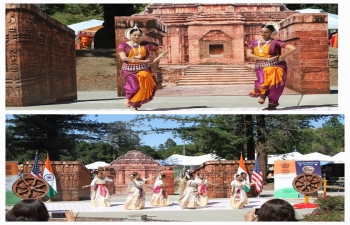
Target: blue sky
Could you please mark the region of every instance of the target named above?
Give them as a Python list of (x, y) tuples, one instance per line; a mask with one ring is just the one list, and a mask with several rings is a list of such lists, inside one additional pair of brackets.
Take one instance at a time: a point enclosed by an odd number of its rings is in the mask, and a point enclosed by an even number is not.
[[(174, 138), (172, 134), (169, 132), (170, 133), (158, 134), (152, 134), (141, 136), (141, 137), (143, 144), (148, 145), (152, 147), (154, 146), (158, 148), (159, 144), (164, 144), (168, 138), (170, 138), (174, 140), (177, 144), (177, 145), (181, 145), (183, 144), (182, 139), (178, 138)], [(136, 116), (137, 115), (117, 114), (110, 115), (108, 114), (100, 114), (95, 117), (95, 113), (93, 116), (92, 114), (87, 117), (88, 118), (93, 120), (97, 120), (96, 119), (101, 122), (127, 121), (133, 120)], [(152, 126), (154, 127), (165, 128), (171, 128), (176, 127), (179, 125), (175, 122), (169, 121), (164, 122), (163, 120), (152, 120)], [(324, 121), (319, 121), (320, 122), (315, 122), (312, 124), (316, 127), (321, 127)], [(193, 114), (189, 115), (183, 114), (183, 116), (197, 116)], [(340, 121), (343, 123), (344, 125), (344, 121)], [(140, 130), (143, 128), (139, 128)], [(147, 121), (146, 124), (147, 126)]]
[[(141, 136), (141, 137), (143, 144), (148, 145), (152, 147), (154, 146), (158, 148), (159, 144), (164, 144), (168, 138), (170, 138), (174, 140), (177, 144), (177, 145), (181, 145), (183, 144), (182, 139), (173, 137), (172, 133), (168, 132), (169, 133), (159, 134), (150, 134)], [(122, 114), (87, 114), (87, 119), (96, 120), (100, 122), (106, 122), (125, 121), (127, 122), (135, 118), (138, 115)], [(179, 125), (175, 122), (169, 121), (164, 122), (163, 120), (152, 120), (152, 123), (151, 121), (153, 127), (164, 128), (171, 128), (176, 127)], [(323, 123), (323, 121), (319, 121), (312, 124), (316, 127), (320, 127)], [(184, 116), (198, 116), (195, 114), (181, 114)], [(145, 122), (145, 126), (148, 126), (147, 122)], [(137, 129), (144, 130), (143, 128), (139, 128)], [(344, 125), (344, 121), (340, 121), (343, 123)], [(10, 116), (12, 115), (7, 115)]]
[[(143, 144), (148, 145), (152, 147), (154, 146), (158, 147), (160, 144), (164, 144), (168, 138), (170, 138), (174, 140), (177, 144), (178, 145), (182, 145), (182, 139), (178, 138), (174, 138), (172, 134), (169, 132), (170, 133), (158, 134), (150, 134), (141, 136), (141, 137)], [(100, 122), (107, 122), (124, 121), (128, 122), (136, 117), (136, 115), (118, 114), (108, 115), (110, 114), (97, 114), (97, 118), (96, 115), (91, 114), (86, 118), (93, 120), (97, 120)], [(179, 126), (176, 122), (159, 120), (152, 120), (152, 123), (151, 121), (153, 127), (164, 128), (171, 128)], [(148, 122), (145, 122), (146, 126), (148, 125)], [(183, 115), (186, 116), (192, 116), (190, 115)], [(141, 130), (143, 129), (141, 128), (137, 128)]]

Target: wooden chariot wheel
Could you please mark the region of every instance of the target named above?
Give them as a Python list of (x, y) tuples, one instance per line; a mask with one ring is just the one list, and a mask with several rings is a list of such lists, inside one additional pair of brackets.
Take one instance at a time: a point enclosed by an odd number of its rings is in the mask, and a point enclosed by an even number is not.
[(48, 193), (49, 189), (49, 186), (46, 181), (40, 178), (36, 177), (26, 177), (18, 180), (14, 182), (12, 186), (12, 190), (14, 194), (18, 197), (22, 199), (28, 199), (32, 198), (37, 199), (44, 197)]
[(295, 190), (306, 195), (309, 194), (313, 193), (319, 190), (322, 186), (322, 181), (321, 177), (315, 174), (311, 173), (306, 173), (298, 175), (294, 178), (293, 183), (292, 183)]

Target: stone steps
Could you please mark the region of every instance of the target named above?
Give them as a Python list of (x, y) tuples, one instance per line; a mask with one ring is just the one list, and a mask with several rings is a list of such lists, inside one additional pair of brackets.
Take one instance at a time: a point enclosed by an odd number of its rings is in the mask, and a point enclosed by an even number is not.
[(177, 86), (187, 86), (210, 85), (230, 85), (249, 84), (253, 84), (256, 79), (254, 72), (250, 72), (244, 65), (196, 65), (190, 66), (186, 69), (184, 76), (180, 78), (177, 82)]

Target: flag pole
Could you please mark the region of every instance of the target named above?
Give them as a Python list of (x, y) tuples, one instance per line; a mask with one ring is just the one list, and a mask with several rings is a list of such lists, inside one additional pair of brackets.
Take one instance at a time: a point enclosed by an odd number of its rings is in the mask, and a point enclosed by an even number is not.
[[(52, 201), (50, 197), (47, 198), (49, 198), (46, 202), (48, 203)], [(47, 153), (47, 159), (49, 156), (48, 151)]]

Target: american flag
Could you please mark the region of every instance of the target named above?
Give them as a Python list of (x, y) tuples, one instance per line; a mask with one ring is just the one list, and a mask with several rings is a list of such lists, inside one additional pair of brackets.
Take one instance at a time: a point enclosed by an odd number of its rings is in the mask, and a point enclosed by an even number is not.
[(34, 161), (33, 168), (32, 166), (31, 176), (36, 177), (42, 178), (41, 171), (40, 173), (40, 168), (38, 159), (38, 155), (36, 154)]
[(252, 176), (252, 182), (256, 183), (256, 191), (258, 194), (258, 195), (262, 192), (263, 186), (263, 175), (260, 169), (260, 166), (258, 160), (258, 154), (256, 154), (256, 157), (254, 169)]

